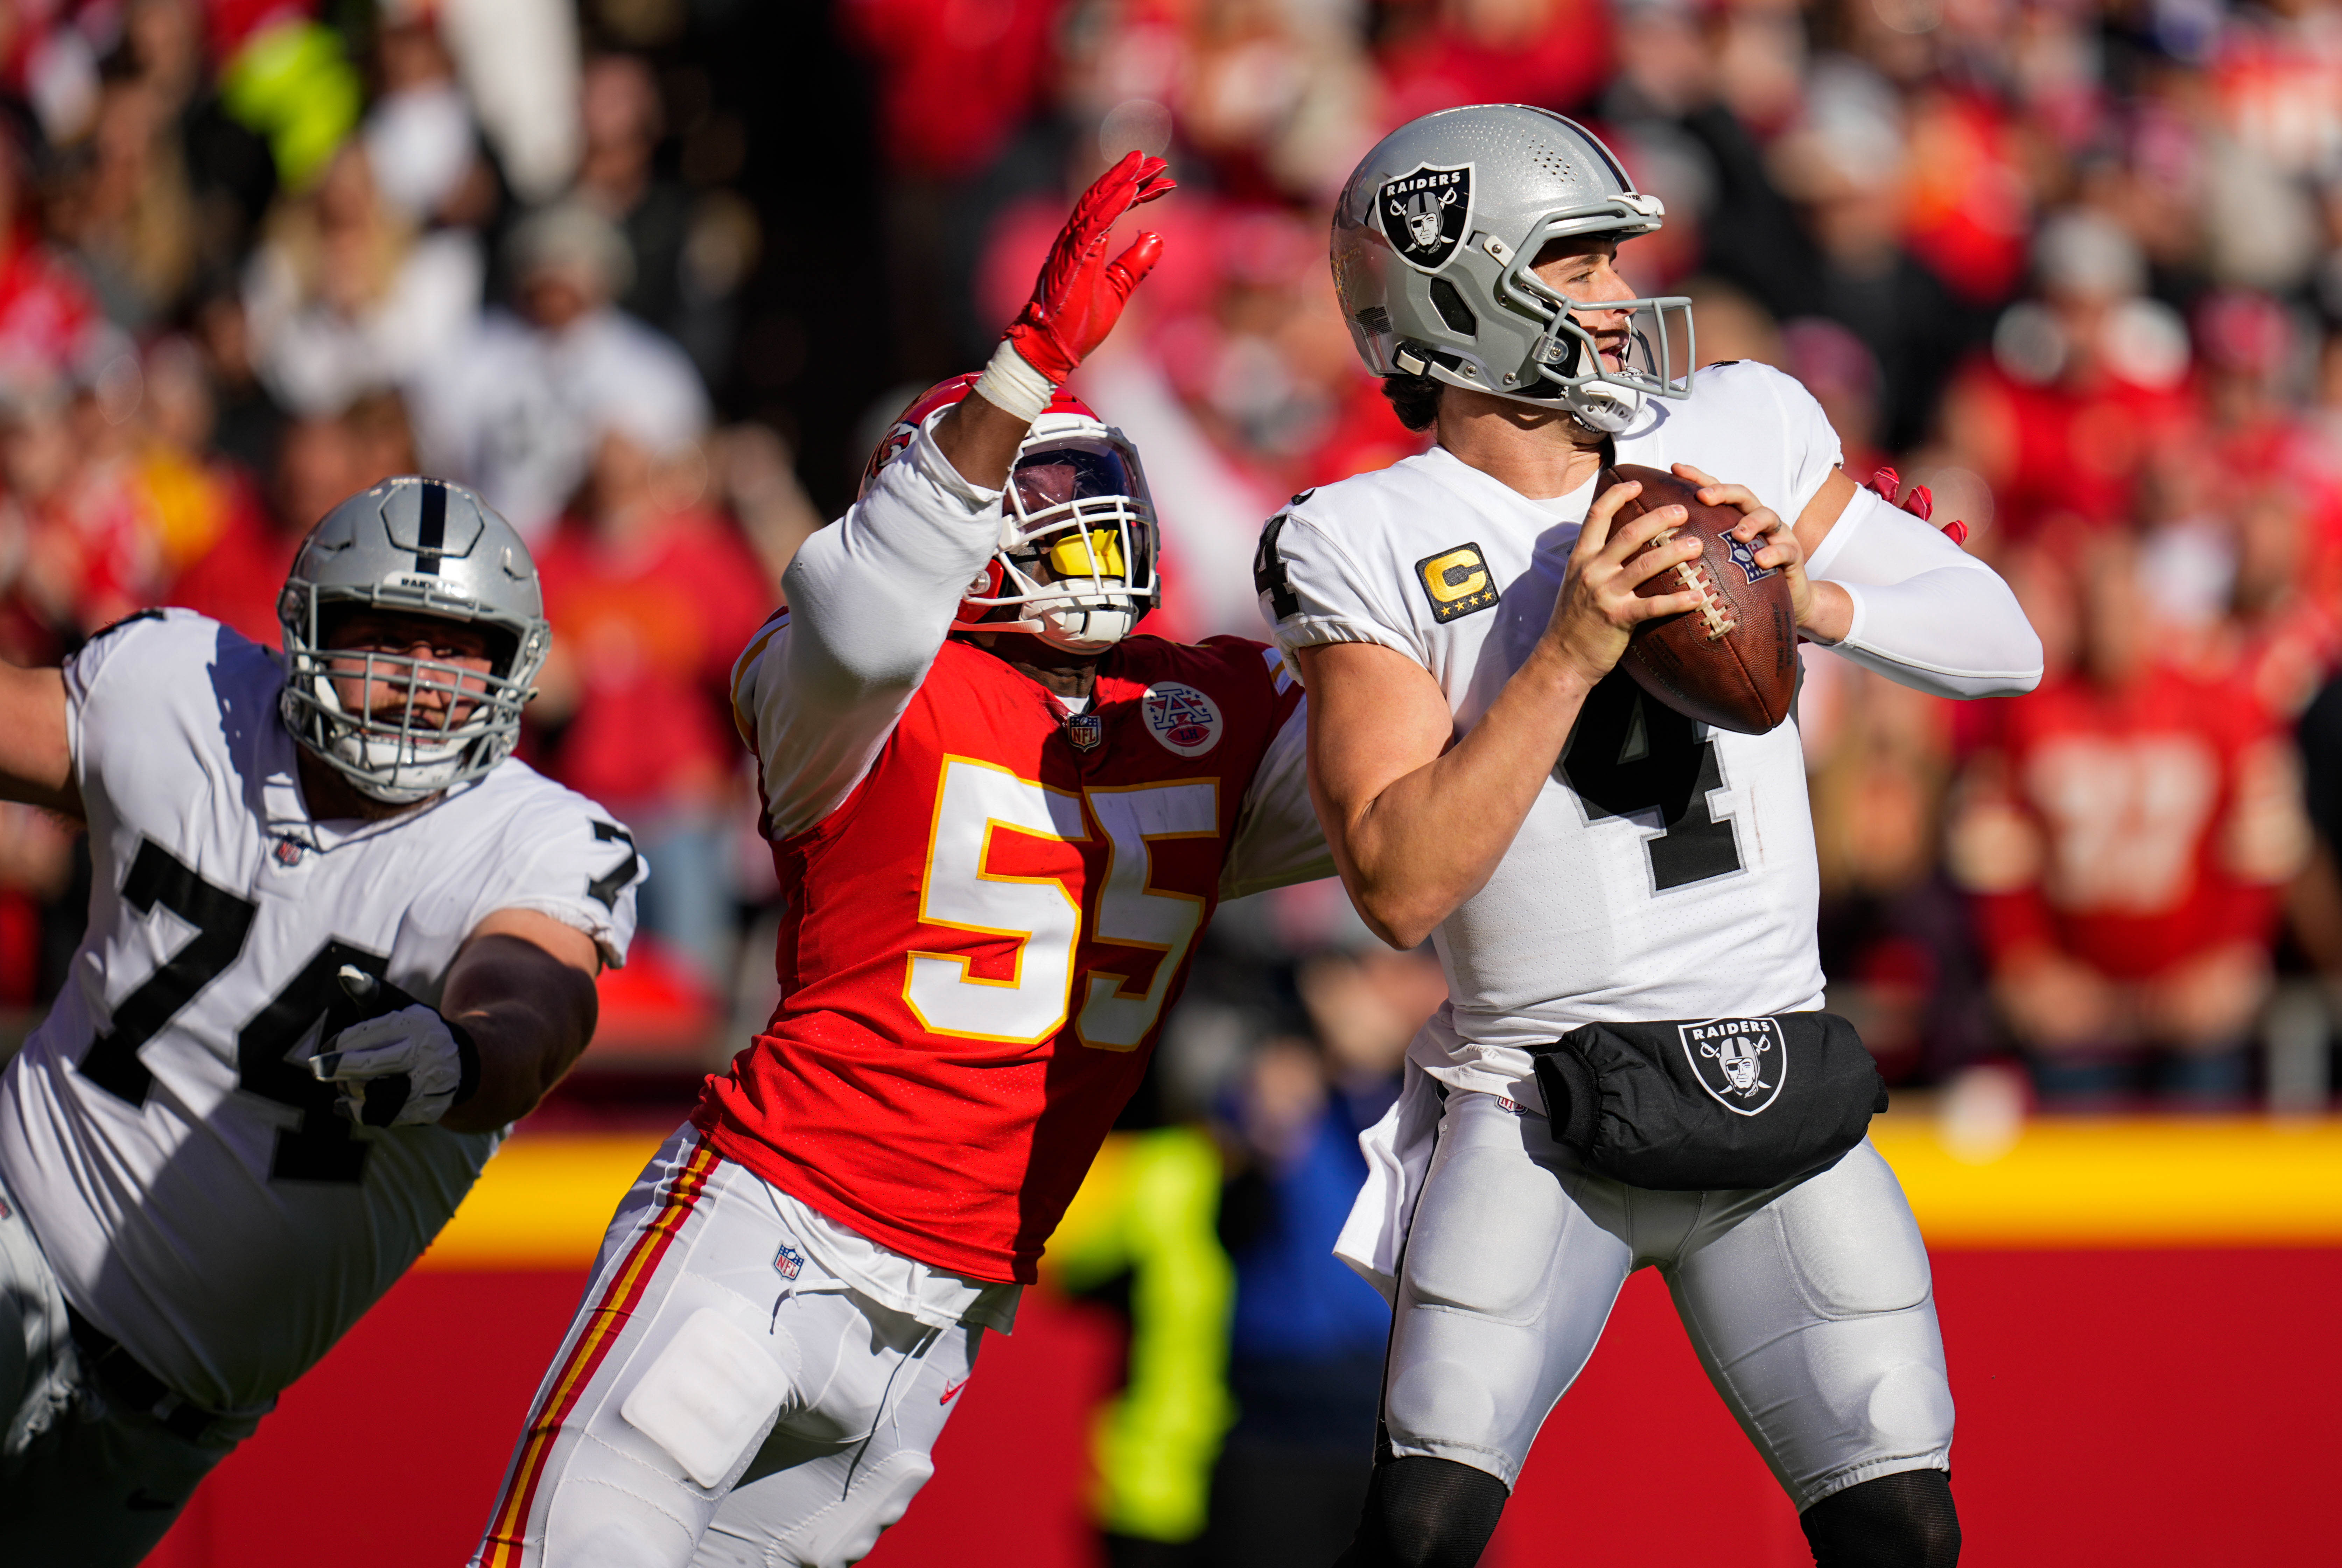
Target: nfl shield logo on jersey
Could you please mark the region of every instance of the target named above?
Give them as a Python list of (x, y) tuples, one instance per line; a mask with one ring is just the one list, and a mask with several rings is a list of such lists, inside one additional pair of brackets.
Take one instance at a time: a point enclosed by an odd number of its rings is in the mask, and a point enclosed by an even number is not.
[(1093, 751), (1102, 744), (1105, 738), (1104, 718), (1096, 712), (1067, 715), (1065, 725), (1066, 735), (1075, 749), (1084, 754)]
[(794, 1280), (799, 1277), (805, 1259), (801, 1252), (785, 1243), (780, 1248), (775, 1261), (775, 1267), (784, 1279)]
[(1396, 252), (1409, 264), (1425, 272), (1437, 272), (1451, 259), (1469, 227), (1473, 165), (1456, 167), (1417, 166), (1412, 173), (1386, 183), (1377, 195), (1376, 208), (1384, 232)]
[(1767, 1109), (1777, 1097), (1787, 1072), (1786, 1038), (1777, 1021), (1768, 1018), (1716, 1019), (1678, 1026), (1685, 1054), (1703, 1087), (1718, 1102), (1737, 1114), (1753, 1116)]
[(1220, 737), (1223, 718), (1212, 699), (1201, 691), (1178, 682), (1159, 682), (1148, 687), (1142, 708), (1148, 731), (1163, 746), (1180, 755), (1193, 758), (1211, 749)]

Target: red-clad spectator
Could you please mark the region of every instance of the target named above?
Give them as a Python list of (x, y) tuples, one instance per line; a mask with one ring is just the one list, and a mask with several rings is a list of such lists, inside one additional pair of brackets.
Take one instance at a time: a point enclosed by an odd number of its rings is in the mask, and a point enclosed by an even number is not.
[(639, 434), (612, 427), (600, 441), (581, 513), (569, 516), (536, 555), (555, 639), (532, 718), (557, 728), (545, 752), (547, 771), (575, 789), (589, 791), (631, 826), (661, 888), (644, 901), (642, 924), (690, 961), (703, 982), (716, 987), (729, 973), (732, 917), (729, 864), (740, 748), (729, 705), (731, 666), (776, 600), (755, 554), (729, 523), (697, 504), (706, 471), (695, 445), (660, 447)]
[(1947, 393), (1943, 421), (1956, 461), (1981, 474), (1994, 487), (2007, 539), (2022, 542), (2054, 519), (2099, 528), (2128, 520), (2142, 464), (2158, 442), (2197, 417), (2188, 381), (2189, 347), (2184, 325), (2169, 308), (2144, 296), (2147, 264), (2136, 242), (2113, 222), (2094, 213), (2074, 209), (2047, 224), (2036, 247), (2035, 264), (2042, 298), (2013, 305), (1996, 328), (1992, 360), (1971, 366)]
[(1416, 0), (1391, 7), (1394, 23), (1379, 54), (1386, 86), (1384, 122), (1392, 127), (1434, 110), (1476, 103), (1517, 102), (1560, 108), (1575, 105), (1591, 95), (1609, 75), (1613, 45), (1609, 11), (1597, 0)]
[(17, 383), (51, 381), (84, 368), (120, 339), (111, 334), (86, 285), (44, 238), (42, 218), (16, 138), (0, 125), (0, 375)]
[(125, 464), (92, 462), (92, 424), (104, 428), (93, 397), (51, 382), (10, 388), (0, 409), (0, 468), (8, 492), (0, 504), (0, 593), (9, 604), (11, 655), (58, 656), (95, 631), (145, 604), (157, 577), (158, 560)]
[(1996, 999), (2009, 1028), (2029, 1053), (2037, 1089), (2051, 1103), (2106, 1102), (2125, 1093), (2143, 1052), (2159, 1055), (2159, 1087), (2173, 1099), (2204, 1105), (2236, 1103), (2249, 1086), (2248, 1032), (2268, 991), (2278, 886), (2297, 870), (2307, 844), (2294, 760), (2283, 729), (2237, 683), (2207, 680), (2159, 656), (2157, 629), (2128, 536), (2111, 533), (2081, 552), (2079, 667), (2004, 705), (1997, 745), (1973, 763), (1951, 837), (1953, 874), (1974, 895)]
[(1054, 59), (1050, 31), (1060, 9), (1056, 0), (848, 0), (839, 10), (840, 27), (878, 65), (880, 128), (886, 158), (896, 172), (914, 177), (946, 177), (972, 173), (986, 165), (1045, 96)]

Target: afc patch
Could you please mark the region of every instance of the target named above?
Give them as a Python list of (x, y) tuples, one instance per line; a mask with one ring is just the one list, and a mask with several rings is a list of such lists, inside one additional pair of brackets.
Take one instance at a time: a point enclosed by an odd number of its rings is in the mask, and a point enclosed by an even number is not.
[(1065, 730), (1069, 741), (1076, 750), (1084, 753), (1094, 751), (1103, 744), (1105, 737), (1104, 717), (1094, 712), (1068, 714), (1065, 721)]
[(1426, 274), (1438, 271), (1451, 260), (1469, 229), (1473, 164), (1452, 167), (1420, 165), (1411, 173), (1386, 182), (1376, 194), (1376, 209), (1380, 226), (1397, 255)]
[(1148, 686), (1143, 704), (1143, 714), (1148, 732), (1166, 748), (1182, 756), (1194, 757), (1210, 750), (1219, 740), (1223, 723), (1219, 710), (1208, 695), (1191, 686), (1177, 682), (1159, 682)]
[(1685, 1054), (1700, 1084), (1714, 1099), (1736, 1114), (1754, 1117), (1777, 1101), (1787, 1072), (1786, 1036), (1777, 1020), (1761, 1017), (1717, 1019), (1677, 1025)]
[(784, 1244), (780, 1247), (774, 1264), (777, 1273), (785, 1279), (793, 1281), (799, 1277), (805, 1260), (801, 1252), (791, 1246)]
[(1467, 543), (1416, 563), (1417, 577), (1429, 600), (1436, 621), (1442, 624), (1497, 604), (1498, 594), (1478, 544)]

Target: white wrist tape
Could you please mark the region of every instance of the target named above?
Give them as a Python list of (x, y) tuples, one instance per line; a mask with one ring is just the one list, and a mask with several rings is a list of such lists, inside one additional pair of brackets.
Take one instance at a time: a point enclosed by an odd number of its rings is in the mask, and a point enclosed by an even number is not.
[(1056, 390), (1055, 385), (1021, 357), (1006, 339), (998, 346), (972, 390), (997, 407), (1029, 423), (1037, 420), (1046, 409)]

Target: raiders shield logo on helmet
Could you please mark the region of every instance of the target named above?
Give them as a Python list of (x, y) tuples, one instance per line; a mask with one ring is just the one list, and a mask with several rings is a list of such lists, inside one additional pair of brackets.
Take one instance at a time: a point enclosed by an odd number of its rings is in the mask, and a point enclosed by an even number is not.
[(1786, 1037), (1777, 1019), (1760, 1018), (1719, 1019), (1678, 1025), (1684, 1051), (1696, 1076), (1713, 1098), (1737, 1114), (1753, 1116), (1767, 1109), (1777, 1099), (1787, 1074)]
[(1396, 253), (1411, 265), (1425, 272), (1437, 272), (1452, 258), (1469, 228), (1473, 165), (1454, 167), (1417, 166), (1414, 172), (1386, 183), (1377, 195), (1376, 207), (1383, 231)]

